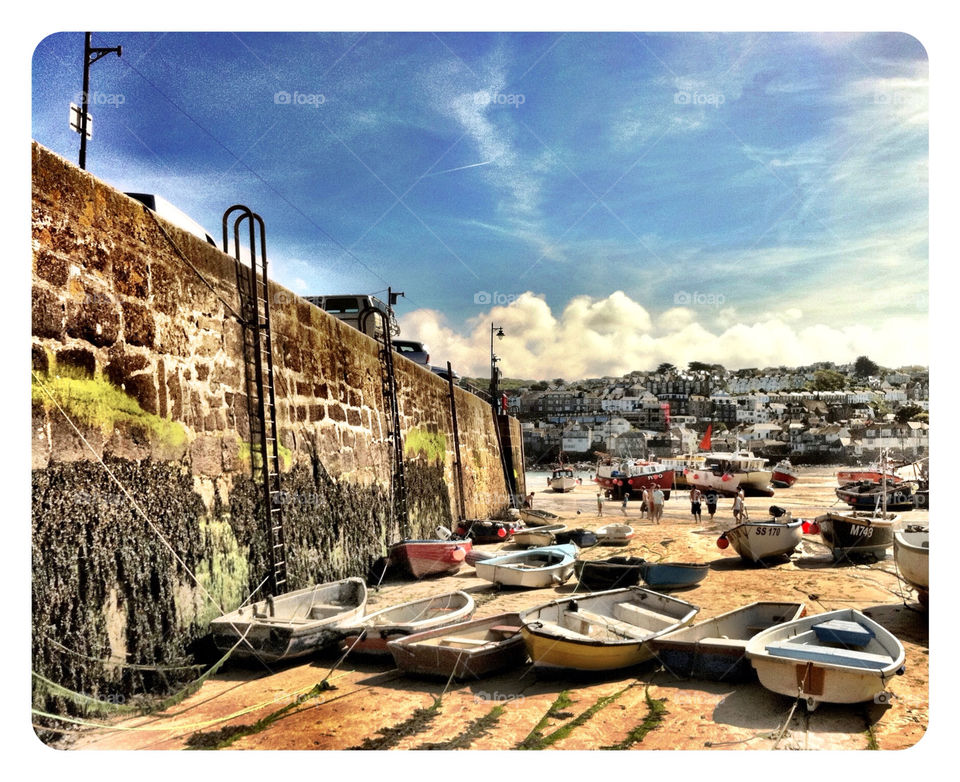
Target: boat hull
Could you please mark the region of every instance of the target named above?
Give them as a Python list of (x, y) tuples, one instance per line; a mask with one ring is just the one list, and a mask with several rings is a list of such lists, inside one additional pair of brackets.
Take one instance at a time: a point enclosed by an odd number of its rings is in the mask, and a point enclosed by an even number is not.
[[(542, 669), (565, 669), (594, 672), (616, 670), (635, 666), (651, 659), (653, 655), (649, 640), (689, 624), (700, 609), (688, 603), (638, 587), (631, 587), (553, 601), (521, 613), (522, 633), (527, 652), (535, 667)], [(627, 613), (634, 612), (641, 616), (631, 623), (614, 618), (622, 605)]]
[(772, 472), (771, 483), (776, 488), (791, 488), (797, 480), (797, 475), (791, 470), (777, 465)]
[[(846, 484), (867, 481), (880, 484), (883, 480), (884, 474), (880, 471), (876, 469), (864, 468), (844, 470), (838, 471), (837, 475), (838, 485), (842, 486)], [(893, 473), (886, 473), (886, 479), (889, 484), (895, 484), (900, 483), (903, 479)]]
[(897, 567), (903, 578), (920, 592), (923, 598), (929, 591), (929, 529), (920, 525), (911, 525), (903, 529), (896, 530), (894, 536), (894, 554)]
[(794, 620), (802, 616), (805, 609), (803, 603), (758, 602), (659, 637), (650, 642), (652, 649), (666, 670), (679, 677), (732, 682), (748, 681), (756, 678), (755, 671), (745, 652), (748, 641), (759, 632), (777, 624)]
[(472, 597), (465, 592), (460, 591), (414, 601), (379, 610), (363, 617), (360, 622), (342, 630), (341, 651), (371, 655), (389, 655), (388, 643), (393, 640), (427, 630), (446, 626), (469, 620), (475, 609), (475, 603)]
[(681, 589), (691, 587), (703, 580), (709, 572), (709, 564), (665, 563), (657, 563), (645, 562), (640, 568), (641, 577), (646, 585), (655, 590), (664, 590)]
[(747, 522), (739, 525), (723, 533), (723, 537), (727, 539), (742, 559), (755, 563), (778, 557), (788, 557), (802, 540), (803, 532), (801, 520), (797, 519), (788, 522), (768, 521)]
[(641, 575), (641, 566), (644, 562), (642, 558), (630, 557), (616, 557), (606, 560), (596, 561), (580, 560), (576, 563), (575, 568), (579, 583), (590, 590), (602, 591), (639, 585)]
[(566, 531), (568, 527), (564, 524), (556, 524), (540, 527), (535, 527), (520, 530), (514, 533), (512, 540), (517, 546), (536, 547), (547, 546), (552, 545), (555, 541), (557, 533)]
[(500, 671), (518, 667), (526, 661), (527, 655), (520, 629), (521, 623), (518, 613), (506, 613), (416, 634), (389, 642), (388, 648), (400, 670), (407, 674), (423, 676), (463, 679), (477, 679)]
[(454, 541), (437, 541), (403, 541), (391, 547), (389, 553), (390, 561), (403, 569), (416, 579), (458, 572), (467, 554), (472, 549), (472, 542), (468, 540)]
[(573, 544), (544, 547), (505, 555), (488, 560), (478, 561), (475, 565), (477, 576), (500, 586), (528, 588), (540, 588), (559, 585), (565, 583), (573, 573), (578, 548)]
[(883, 559), (894, 541), (894, 527), (900, 517), (889, 513), (887, 519), (875, 518), (871, 514), (850, 512), (851, 513), (828, 513), (817, 517), (816, 521), (819, 525), (822, 539), (830, 549), (835, 560), (864, 558)]
[[(905, 652), (899, 640), (883, 627), (855, 609), (843, 609), (807, 617), (775, 626), (756, 635), (748, 643), (746, 652), (763, 687), (782, 695), (805, 698), (808, 710), (813, 710), (821, 702), (846, 704), (886, 700), (886, 685), (904, 666)], [(787, 656), (782, 647), (812, 634), (811, 629), (816, 625), (833, 621), (853, 623), (867, 630), (872, 637), (865, 650), (875, 659), (869, 663), (857, 661), (857, 650), (851, 650), (848, 644), (825, 645), (792, 643), (796, 651)]]
[(353, 578), (296, 591), (273, 599), (274, 615), (270, 616), (269, 599), (229, 613), (210, 622), (210, 630), (214, 645), (223, 652), (236, 646), (234, 657), (272, 662), (300, 657), (336, 646), (343, 636), (342, 628), (363, 615), (367, 597), (366, 586), (362, 579)]
[(578, 485), (576, 479), (570, 478), (550, 478), (548, 480), (550, 489), (555, 492), (562, 493), (573, 491)]
[(528, 508), (521, 508), (519, 512), (521, 519), (530, 524), (538, 526), (552, 525), (558, 523), (561, 518), (557, 515), (543, 510)]
[[(881, 508), (883, 491), (880, 485), (867, 482), (862, 482), (857, 484), (848, 484), (840, 487), (835, 490), (837, 497), (855, 510), (872, 512)], [(895, 488), (887, 488), (886, 493), (886, 507), (888, 511), (899, 512), (911, 511), (916, 506), (910, 486)]]
[(625, 546), (632, 540), (635, 535), (633, 527), (623, 524), (610, 524), (596, 530), (596, 535), (600, 545), (615, 546)]
[(637, 499), (644, 488), (652, 490), (658, 487), (663, 491), (665, 499), (669, 499), (674, 483), (674, 471), (670, 469), (662, 469), (650, 472), (644, 472), (633, 475), (612, 471), (608, 475), (601, 467), (594, 480), (601, 488), (609, 492), (615, 499), (621, 499), (626, 492), (630, 493), (632, 498)]

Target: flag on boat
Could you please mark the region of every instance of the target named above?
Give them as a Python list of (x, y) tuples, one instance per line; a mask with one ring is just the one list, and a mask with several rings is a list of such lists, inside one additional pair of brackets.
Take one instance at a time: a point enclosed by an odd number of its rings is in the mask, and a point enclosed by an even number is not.
[(712, 422), (711, 424), (709, 424), (705, 434), (699, 445), (699, 450), (710, 450), (711, 448)]

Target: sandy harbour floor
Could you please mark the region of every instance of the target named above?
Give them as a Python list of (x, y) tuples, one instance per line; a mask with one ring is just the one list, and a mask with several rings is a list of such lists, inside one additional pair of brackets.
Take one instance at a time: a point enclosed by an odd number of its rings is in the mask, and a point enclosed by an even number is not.
[[(730, 500), (722, 500), (714, 525), (693, 523), (686, 492), (673, 493), (660, 526), (641, 518), (638, 504), (627, 510), (636, 535), (628, 547), (593, 547), (580, 553), (583, 558), (600, 560), (620, 553), (663, 561), (711, 562), (711, 572), (697, 587), (673, 594), (702, 608), (695, 622), (758, 600), (803, 601), (811, 614), (853, 606), (894, 632), (906, 648), (906, 672), (889, 685), (895, 697), (890, 704), (822, 705), (811, 714), (790, 698), (767, 691), (758, 683), (730, 684), (678, 679), (653, 661), (636, 668), (599, 678), (570, 675), (540, 677), (528, 666), (479, 681), (463, 683), (406, 678), (395, 669), (392, 659), (347, 658), (331, 673), (339, 658), (333, 654), (273, 668), (231, 666), (205, 682), (198, 691), (168, 711), (68, 733), (58, 745), (70, 749), (179, 749), (197, 747), (240, 749), (466, 749), (505, 750), (523, 747), (577, 750), (616, 748), (640, 750), (903, 749), (917, 744), (928, 725), (928, 612), (918, 605), (915, 592), (898, 578), (892, 555), (874, 564), (836, 565), (818, 536), (807, 535), (790, 561), (768, 567), (746, 566), (732, 549), (720, 550), (715, 543), (720, 532), (733, 526)], [(476, 617), (532, 606), (576, 590), (576, 579), (554, 589), (498, 591), (466, 565), (456, 575), (418, 582), (386, 581), (378, 591), (370, 589), (370, 609), (459, 588), (471, 592), (477, 603)], [(790, 509), (794, 517), (811, 518), (835, 503), (833, 471), (819, 468), (803, 470), (795, 487), (777, 491), (776, 498), (747, 498), (751, 518), (764, 518), (771, 503)], [(534, 507), (558, 513), (570, 525), (595, 529), (607, 521), (624, 521), (619, 503), (607, 502), (603, 519), (597, 516), (596, 489), (584, 473), (584, 484), (569, 494), (550, 493), (543, 484), (527, 486), (536, 492)], [(910, 521), (927, 521), (926, 510), (906, 514)], [(333, 689), (313, 690), (324, 679)], [(479, 547), (494, 552), (498, 544)]]

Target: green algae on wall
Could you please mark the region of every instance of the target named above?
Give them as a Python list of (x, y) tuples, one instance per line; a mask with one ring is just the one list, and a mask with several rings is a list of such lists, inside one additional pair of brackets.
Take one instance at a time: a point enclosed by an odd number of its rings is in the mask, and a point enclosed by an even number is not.
[(143, 410), (135, 399), (107, 380), (99, 372), (91, 376), (83, 371), (68, 367), (53, 367), (45, 373), (33, 372), (31, 389), (32, 403), (41, 405), (48, 411), (55, 411), (59, 407), (71, 419), (83, 424), (100, 427), (108, 436), (118, 424), (134, 425), (142, 429), (152, 441), (176, 447), (183, 445), (186, 440), (186, 432), (181, 424)]
[[(247, 441), (241, 440), (238, 447), (238, 456), (248, 467), (252, 466), (259, 470), (261, 458), (259, 450), (255, 454), (251, 443)], [(289, 470), (293, 461), (292, 450), (278, 442), (277, 448), (282, 470)]]
[[(242, 603), (247, 596), (250, 577), (246, 549), (240, 547), (228, 522), (215, 519), (201, 519), (200, 526), (203, 548), (209, 555), (200, 561), (196, 570), (197, 579), (202, 587), (223, 606), (236, 606)], [(196, 615), (196, 621), (203, 627), (220, 615), (220, 610), (208, 600), (203, 600)]]
[(436, 461), (443, 462), (446, 456), (447, 448), (447, 439), (445, 434), (437, 432), (432, 432), (419, 428), (415, 428), (404, 434), (404, 453), (407, 458), (421, 456), (428, 461)]

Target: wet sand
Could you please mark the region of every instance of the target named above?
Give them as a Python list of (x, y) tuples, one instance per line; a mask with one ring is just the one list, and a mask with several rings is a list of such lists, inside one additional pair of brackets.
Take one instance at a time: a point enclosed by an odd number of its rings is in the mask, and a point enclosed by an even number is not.
[[(622, 553), (654, 560), (712, 563), (709, 575), (696, 588), (671, 593), (702, 608), (695, 622), (757, 600), (803, 601), (811, 614), (847, 607), (860, 609), (893, 632), (906, 648), (906, 673), (891, 682), (892, 704), (822, 705), (811, 714), (794, 700), (765, 690), (759, 683), (729, 684), (679, 679), (654, 662), (600, 678), (565, 674), (544, 679), (529, 666), (476, 682), (464, 683), (406, 678), (394, 668), (392, 659), (317, 657), (285, 666), (232, 667), (204, 683), (196, 693), (168, 711), (66, 735), (61, 746), (77, 749), (180, 749), (200, 746), (239, 749), (510, 749), (518, 747), (584, 750), (601, 748), (715, 750), (774, 749), (903, 749), (920, 741), (928, 722), (928, 614), (917, 603), (915, 592), (898, 578), (892, 555), (876, 564), (836, 565), (818, 536), (807, 535), (789, 562), (767, 567), (747, 566), (730, 547), (723, 551), (715, 545), (720, 532), (733, 526), (730, 500), (721, 500), (715, 524), (693, 522), (686, 492), (674, 492), (659, 526), (640, 518), (639, 504), (629, 505), (626, 520), (637, 532), (628, 547), (597, 546), (581, 552), (582, 559), (602, 559)], [(466, 565), (456, 575), (418, 582), (390, 580), (370, 592), (370, 609), (460, 588), (471, 593), (477, 602), (476, 617), (529, 607), (577, 590), (576, 578), (555, 589), (498, 591)], [(775, 498), (747, 498), (750, 518), (765, 518), (770, 504), (786, 507), (795, 517), (811, 518), (835, 503), (833, 470), (803, 469), (795, 487), (777, 491)], [(534, 507), (560, 514), (569, 525), (594, 529), (610, 521), (625, 521), (618, 502), (605, 503), (604, 517), (597, 516), (596, 489), (584, 473), (584, 484), (568, 494), (556, 494), (532, 483)], [(911, 521), (927, 521), (927, 510), (904, 514)], [(490, 552), (512, 546), (491, 545), (478, 547)], [(322, 681), (333, 689), (313, 690)]]

